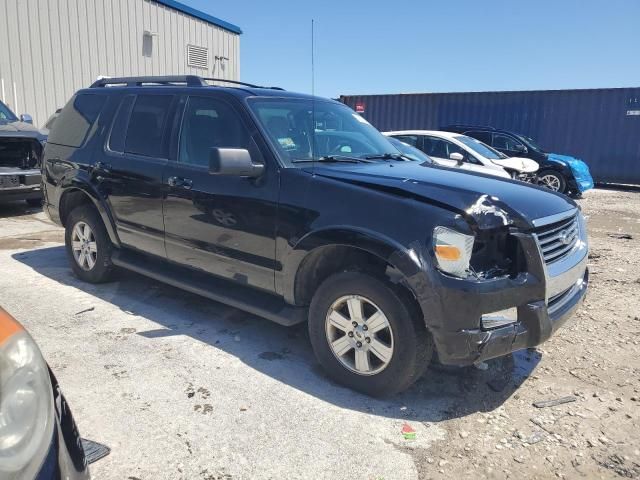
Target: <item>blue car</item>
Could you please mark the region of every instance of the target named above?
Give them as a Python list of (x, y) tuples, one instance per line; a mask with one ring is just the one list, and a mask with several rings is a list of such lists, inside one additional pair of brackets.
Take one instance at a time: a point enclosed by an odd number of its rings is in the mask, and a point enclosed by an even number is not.
[(526, 136), (509, 131), (484, 126), (462, 125), (448, 125), (439, 129), (441, 130), (460, 133), (477, 139), (491, 146), (495, 149), (511, 157), (527, 157), (539, 163), (538, 180), (539, 184), (545, 186), (549, 189), (575, 197), (580, 197), (582, 193), (594, 187), (594, 183), (587, 164), (583, 161), (571, 156), (545, 152), (538, 146), (534, 140)]

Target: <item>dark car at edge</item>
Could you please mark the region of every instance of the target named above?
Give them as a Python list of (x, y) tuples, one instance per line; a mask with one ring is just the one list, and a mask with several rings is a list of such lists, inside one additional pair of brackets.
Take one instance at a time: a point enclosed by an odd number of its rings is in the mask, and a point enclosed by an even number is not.
[(574, 197), (580, 197), (582, 193), (594, 187), (594, 183), (587, 164), (583, 160), (567, 155), (545, 152), (532, 138), (506, 130), (483, 126), (463, 125), (451, 125), (439, 128), (440, 130), (460, 133), (477, 139), (499, 151), (509, 156), (527, 157), (539, 163), (539, 170), (537, 174), (539, 184), (558, 192), (567, 194)]
[(188, 76), (104, 79), (74, 95), (55, 122), (44, 153), (43, 176), (47, 213), (65, 228), (66, 248), (71, 268), (79, 278), (95, 283), (109, 281), (115, 267), (125, 268), (286, 325), (308, 321), (311, 345), (320, 363), (334, 380), (371, 395), (385, 395), (404, 390), (423, 374), (434, 355), (443, 364), (468, 365), (540, 344), (551, 336), (580, 306), (588, 284), (586, 227), (583, 216), (572, 199), (540, 187), (411, 161), (363, 118), (339, 102), (254, 85), (218, 86), (210, 79)]
[(31, 206), (39, 206), (42, 201), (40, 163), (43, 147), (46, 141), (46, 136), (33, 126), (31, 117), (23, 114), (19, 119), (4, 103), (0, 102), (0, 202), (24, 200)]

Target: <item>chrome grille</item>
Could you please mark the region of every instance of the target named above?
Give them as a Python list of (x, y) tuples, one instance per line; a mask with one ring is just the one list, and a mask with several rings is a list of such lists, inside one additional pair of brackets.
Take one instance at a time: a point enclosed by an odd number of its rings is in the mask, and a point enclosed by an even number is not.
[(539, 243), (546, 264), (555, 262), (563, 258), (570, 253), (578, 241), (580, 234), (580, 228), (577, 213), (575, 215), (557, 222), (539, 227), (535, 231), (535, 235)]

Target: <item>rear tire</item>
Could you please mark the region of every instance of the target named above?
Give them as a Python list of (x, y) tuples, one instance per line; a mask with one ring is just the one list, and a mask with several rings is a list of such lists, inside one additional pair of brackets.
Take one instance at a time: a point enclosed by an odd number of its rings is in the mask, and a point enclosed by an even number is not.
[(113, 266), (111, 259), (113, 247), (101, 218), (95, 208), (89, 205), (82, 205), (73, 209), (66, 220), (65, 239), (66, 250), (71, 267), (76, 275), (81, 279), (90, 283), (102, 283), (110, 280), (113, 272)]
[(561, 174), (555, 171), (551, 170), (546, 170), (538, 173), (538, 181), (539, 185), (546, 187), (553, 191), (561, 193), (565, 193), (567, 184), (565, 177)]
[(356, 272), (344, 272), (333, 275), (323, 282), (312, 299), (309, 314), (309, 330), (311, 342), (317, 359), (332, 379), (346, 386), (372, 396), (388, 396), (406, 389), (425, 372), (433, 353), (433, 342), (422, 319), (402, 293), (391, 284), (369, 275)]

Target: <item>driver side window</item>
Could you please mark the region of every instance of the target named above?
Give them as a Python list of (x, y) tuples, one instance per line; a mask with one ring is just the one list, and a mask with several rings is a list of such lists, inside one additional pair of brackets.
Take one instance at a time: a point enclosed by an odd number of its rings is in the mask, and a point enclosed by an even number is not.
[(238, 148), (249, 149), (250, 142), (248, 132), (238, 114), (225, 102), (214, 98), (200, 97), (189, 97), (185, 111), (181, 131), (178, 161), (181, 163), (207, 167), (209, 163), (209, 155), (211, 147), (226, 148)]
[(511, 151), (518, 151), (518, 144), (521, 148), (523, 147), (522, 143), (511, 137), (501, 134), (493, 134), (493, 147), (497, 149)]

